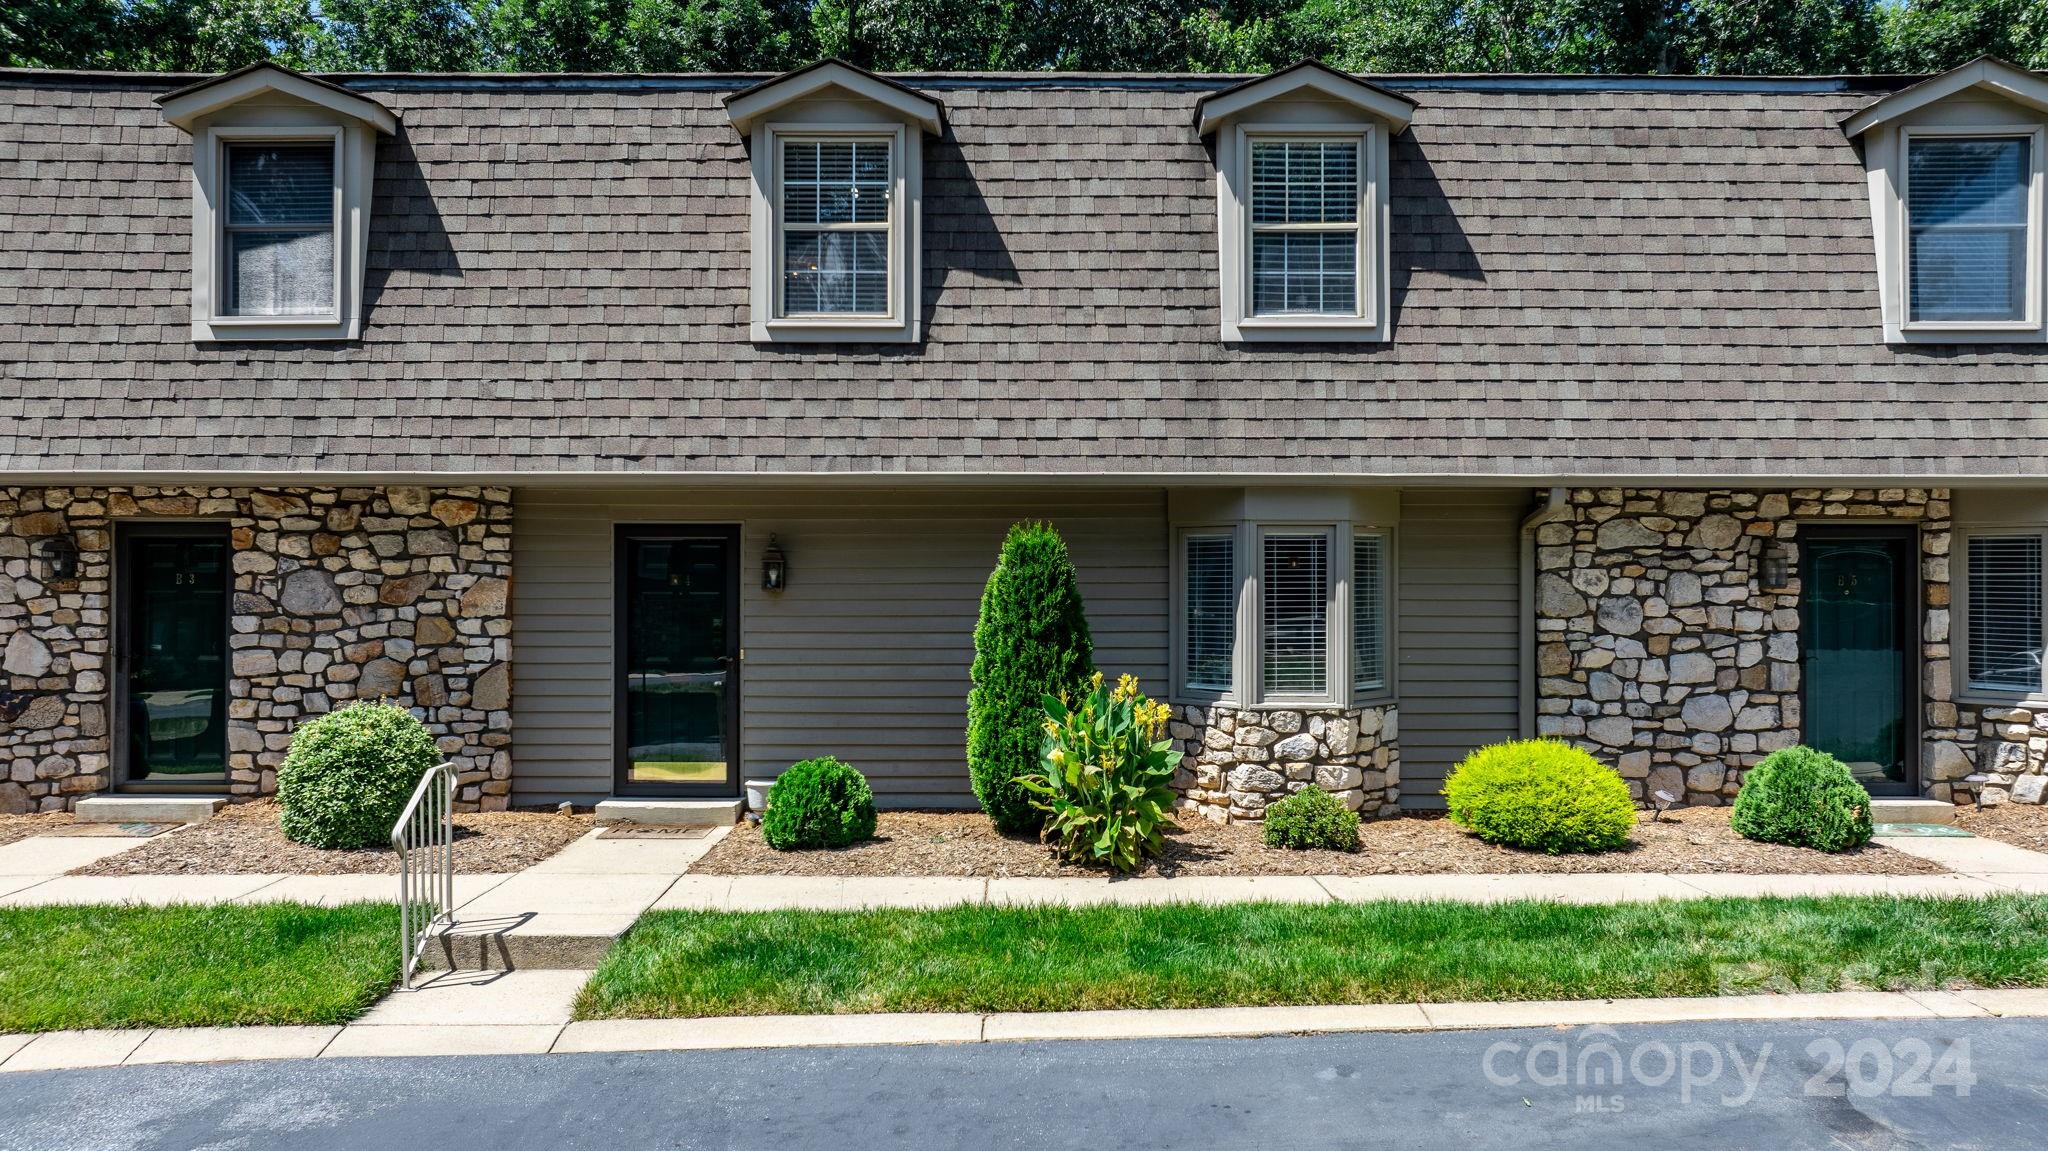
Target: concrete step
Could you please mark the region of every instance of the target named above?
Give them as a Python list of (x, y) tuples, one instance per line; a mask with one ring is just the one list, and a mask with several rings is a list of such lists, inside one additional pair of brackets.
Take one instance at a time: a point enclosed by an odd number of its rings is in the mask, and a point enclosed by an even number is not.
[(1872, 820), (1878, 823), (1929, 824), (1954, 824), (1958, 807), (1949, 801), (1912, 798), (1872, 798)]
[(537, 931), (483, 929), (458, 923), (455, 929), (427, 947), (419, 962), (421, 971), (468, 970), (550, 970), (591, 969), (597, 967), (620, 936), (609, 933), (565, 933), (545, 930)]
[(195, 823), (205, 821), (228, 802), (224, 796), (183, 795), (98, 795), (79, 800), (73, 812), (79, 822), (98, 823)]
[(597, 803), (595, 817), (598, 824), (627, 822), (663, 826), (729, 826), (737, 823), (742, 814), (744, 801), (738, 797), (727, 799), (668, 799), (612, 798)]

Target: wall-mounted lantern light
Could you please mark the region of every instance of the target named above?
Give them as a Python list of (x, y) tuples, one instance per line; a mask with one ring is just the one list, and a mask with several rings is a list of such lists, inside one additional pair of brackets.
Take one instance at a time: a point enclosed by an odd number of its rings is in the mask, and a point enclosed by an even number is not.
[(787, 576), (787, 558), (778, 546), (775, 536), (771, 534), (763, 555), (762, 568), (762, 589), (771, 592), (779, 592), (785, 588)]
[(1785, 589), (1789, 585), (1791, 564), (1789, 550), (1782, 542), (1773, 540), (1765, 544), (1760, 560), (1759, 582), (1762, 589), (1776, 590)]
[(43, 580), (48, 581), (67, 581), (75, 578), (77, 572), (78, 550), (73, 540), (67, 535), (58, 535), (45, 538), (36, 545), (35, 552), (41, 563)]

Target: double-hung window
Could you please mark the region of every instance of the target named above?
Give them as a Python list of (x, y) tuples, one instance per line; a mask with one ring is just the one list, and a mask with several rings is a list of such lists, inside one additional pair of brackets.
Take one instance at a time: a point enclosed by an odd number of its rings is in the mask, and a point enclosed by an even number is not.
[(2034, 245), (2030, 238), (2036, 141), (2032, 135), (1926, 135), (1909, 133), (1906, 137), (1905, 225), (1909, 322), (1920, 324), (2019, 324), (2029, 320)]
[(2044, 615), (2043, 611), (2044, 539), (2048, 532), (1970, 535), (1966, 541), (1965, 690), (2000, 696), (2040, 697), (2043, 693)]
[(1357, 316), (1359, 312), (1359, 273), (1363, 258), (1361, 238), (1361, 137), (1354, 136), (1332, 139), (1250, 138), (1250, 311), (1253, 316)]
[(1271, 530), (1261, 534), (1259, 681), (1260, 697), (1267, 700), (1320, 699), (1330, 694), (1329, 618), (1332, 577), (1329, 533)]
[(777, 229), (779, 249), (778, 318), (833, 316), (886, 316), (891, 312), (893, 137), (796, 137), (778, 137), (779, 161)]
[(330, 140), (278, 142), (229, 142), (224, 144), (224, 210), (218, 213), (221, 316), (227, 317), (320, 317), (336, 313), (340, 190), (336, 179), (338, 138)]

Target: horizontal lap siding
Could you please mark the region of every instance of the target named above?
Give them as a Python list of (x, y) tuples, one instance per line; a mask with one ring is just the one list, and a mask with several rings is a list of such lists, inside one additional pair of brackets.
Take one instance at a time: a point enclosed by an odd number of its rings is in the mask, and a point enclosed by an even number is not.
[[(601, 799), (612, 790), (612, 532), (617, 523), (742, 524), (742, 758), (747, 775), (772, 774), (798, 759), (832, 753), (864, 770), (885, 805), (971, 805), (962, 747), (972, 635), (981, 590), (1011, 522), (1047, 517), (1063, 531), (1075, 554), (1101, 667), (1112, 674), (1129, 671), (1163, 686), (1168, 641), (1164, 498), (1159, 492), (816, 490), (729, 491), (521, 490), (515, 499), (515, 802)], [(771, 532), (790, 559), (788, 589), (774, 596), (759, 589), (760, 555)]]
[(1399, 746), (1403, 807), (1434, 811), (1444, 807), (1440, 791), (1446, 772), (1473, 747), (1516, 737), (1519, 729), (1519, 521), (1529, 505), (1526, 491), (1410, 491), (1403, 495), (1399, 560)]

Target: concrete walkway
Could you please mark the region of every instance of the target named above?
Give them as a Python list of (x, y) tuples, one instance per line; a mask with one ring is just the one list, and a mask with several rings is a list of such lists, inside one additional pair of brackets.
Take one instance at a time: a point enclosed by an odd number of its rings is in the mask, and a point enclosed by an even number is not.
[(589, 971), (560, 970), (444, 974), (413, 993), (394, 994), (358, 1022), (340, 1027), (260, 1027), (58, 1032), (0, 1037), (0, 1073), (155, 1063), (206, 1063), (244, 1060), (986, 1043), (1011, 1041), (1247, 1037), (1293, 1034), (1427, 1031), (1749, 1020), (2048, 1018), (2048, 989), (1972, 990), (1945, 992), (1862, 992), (1687, 998), (1500, 1003), (1418, 1003), (1088, 1012), (816, 1015), (571, 1022), (573, 998)]

